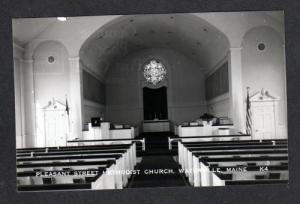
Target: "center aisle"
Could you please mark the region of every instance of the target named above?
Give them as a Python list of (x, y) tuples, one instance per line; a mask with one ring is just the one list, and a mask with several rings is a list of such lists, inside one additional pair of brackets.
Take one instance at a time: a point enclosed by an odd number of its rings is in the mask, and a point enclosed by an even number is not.
[(169, 132), (161, 133), (146, 133), (139, 135), (146, 138), (146, 151), (142, 155), (142, 161), (137, 165), (135, 169), (139, 170), (139, 174), (133, 175), (128, 184), (127, 188), (153, 187), (168, 187), (185, 186), (189, 186), (188, 182), (184, 175), (179, 172), (179, 166), (177, 162), (173, 159), (173, 155), (177, 155), (174, 150), (169, 152), (168, 147), (168, 141), (167, 137), (174, 134)]
[(140, 174), (134, 175), (128, 185), (128, 188), (147, 187), (166, 187), (185, 186), (189, 186), (189, 185), (185, 178), (183, 174), (179, 173), (179, 168), (178, 164), (173, 160), (172, 156), (145, 156), (135, 170), (140, 170)]

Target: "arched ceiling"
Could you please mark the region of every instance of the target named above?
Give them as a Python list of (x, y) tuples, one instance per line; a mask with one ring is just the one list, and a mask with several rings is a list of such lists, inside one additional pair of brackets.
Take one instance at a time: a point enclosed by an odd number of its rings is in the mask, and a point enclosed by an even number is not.
[(168, 48), (173, 49), (185, 55), (199, 64), (199, 68), (209, 69), (215, 63), (223, 58), (226, 54), (229, 47), (229, 43), (227, 37), (214, 27), (202, 19), (192, 14), (157, 14), (155, 15), (134, 15), (122, 16), (105, 25), (100, 28), (85, 41), (80, 50), (79, 55), (82, 64), (99, 74), (105, 76), (107, 69), (115, 62), (129, 54), (143, 49), (154, 48)]

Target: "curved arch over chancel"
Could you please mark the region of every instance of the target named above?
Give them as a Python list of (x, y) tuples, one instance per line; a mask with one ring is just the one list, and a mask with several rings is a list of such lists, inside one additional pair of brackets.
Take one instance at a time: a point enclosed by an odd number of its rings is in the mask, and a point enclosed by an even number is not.
[[(140, 50), (152, 48), (167, 48), (175, 50), (198, 62), (200, 67), (207, 67), (206, 61), (210, 53), (223, 52), (223, 56), (227, 51), (229, 46), (228, 41), (226, 36), (216, 28), (200, 18), (191, 14), (174, 14), (170, 15), (164, 14), (158, 15), (132, 15), (119, 17), (98, 29), (95, 33), (91, 35), (81, 47), (79, 54), (84, 64), (88, 64), (92, 67), (97, 67), (104, 70), (104, 74), (109, 65), (122, 57)], [(211, 45), (213, 44), (218, 44), (218, 49)], [(107, 62), (103, 66), (101, 62)]]

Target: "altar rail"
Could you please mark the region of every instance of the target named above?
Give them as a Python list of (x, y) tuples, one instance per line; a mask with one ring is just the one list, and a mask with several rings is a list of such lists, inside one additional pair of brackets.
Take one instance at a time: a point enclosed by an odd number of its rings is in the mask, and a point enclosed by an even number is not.
[(179, 137), (171, 138), (173, 137), (168, 137), (168, 144), (169, 150), (172, 150), (172, 142), (176, 142), (186, 139), (195, 139), (212, 138), (224, 138), (233, 137), (237, 138), (242, 137), (251, 137), (251, 135), (247, 134), (234, 134), (230, 135), (217, 135), (201, 136), (195, 136), (185, 137), (187, 136), (183, 137)]
[(118, 141), (120, 142), (125, 141), (140, 142), (142, 145), (142, 150), (144, 151), (146, 150), (145, 143), (145, 138), (141, 139), (112, 139), (96, 140), (71, 140), (67, 141), (67, 146), (69, 142), (70, 143), (81, 143), (85, 142), (83, 143), (90, 142), (118, 142)]

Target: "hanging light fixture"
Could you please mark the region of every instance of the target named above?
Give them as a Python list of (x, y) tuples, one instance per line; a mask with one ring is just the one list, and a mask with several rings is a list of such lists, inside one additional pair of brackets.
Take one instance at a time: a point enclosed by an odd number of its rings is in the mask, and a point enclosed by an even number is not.
[(166, 73), (166, 69), (162, 63), (156, 60), (150, 60), (150, 62), (144, 66), (144, 71), (143, 73), (145, 78), (147, 82), (151, 83), (154, 85), (158, 84), (160, 82), (165, 79)]

